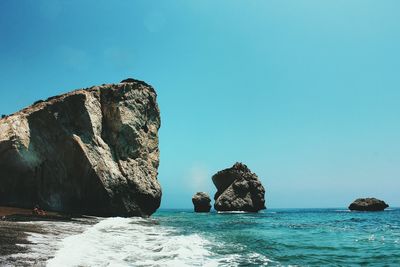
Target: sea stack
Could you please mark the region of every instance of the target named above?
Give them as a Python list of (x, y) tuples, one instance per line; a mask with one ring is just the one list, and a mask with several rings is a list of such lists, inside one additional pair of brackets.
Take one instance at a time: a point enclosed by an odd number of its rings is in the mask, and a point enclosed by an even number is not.
[(193, 196), (192, 200), (194, 207), (194, 211), (197, 212), (210, 212), (211, 206), (211, 200), (208, 194), (204, 192), (198, 192)]
[(390, 206), (383, 201), (375, 198), (360, 198), (356, 200), (349, 206), (349, 210), (356, 211), (382, 211)]
[(242, 163), (236, 163), (232, 167), (219, 172), (212, 177), (212, 181), (218, 190), (214, 197), (215, 201), (214, 208), (218, 211), (236, 211), (257, 212), (265, 208), (265, 190), (256, 174), (252, 173), (246, 165)]
[(158, 95), (151, 86), (141, 81), (130, 79), (123, 83), (103, 85), (74, 91), (39, 102), (0, 120), (0, 205), (27, 208), (32, 208), (36, 203), (46, 210), (103, 216), (149, 216), (159, 208), (162, 192), (157, 178), (159, 162), (158, 133), (160, 126), (160, 114), (156, 99)]

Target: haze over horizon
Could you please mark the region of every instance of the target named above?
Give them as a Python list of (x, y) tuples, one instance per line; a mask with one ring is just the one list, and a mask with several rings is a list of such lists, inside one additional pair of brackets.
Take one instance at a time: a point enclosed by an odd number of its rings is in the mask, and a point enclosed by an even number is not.
[(106, 83), (116, 83), (128, 77), (144, 80), (156, 89), (162, 117), (160, 136), (161, 161), (159, 179), (163, 189), (162, 208), (192, 208), (191, 198), (196, 191), (216, 192), (210, 177), (218, 171), (230, 167), (237, 161), (243, 162), (258, 175), (266, 188), (267, 208), (347, 207), (357, 197), (376, 197), (384, 200), (392, 207), (400, 207), (400, 104), (400, 54), (399, 1), (393, 1), (246, 1), (159, 1), (156, 6), (153, 1), (19, 1), (5, 0), (0, 2), (0, 73), (2, 83), (0, 87), (0, 114), (11, 114), (39, 100), (75, 89)]

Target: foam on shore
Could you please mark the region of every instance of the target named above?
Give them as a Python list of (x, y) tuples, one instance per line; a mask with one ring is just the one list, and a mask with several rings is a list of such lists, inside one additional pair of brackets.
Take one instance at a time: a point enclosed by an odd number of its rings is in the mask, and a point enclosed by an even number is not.
[[(155, 220), (138, 218), (109, 218), (88, 229), (84, 232), (80, 234), (68, 237), (61, 242), (60, 249), (56, 252), (55, 257), (47, 262), (47, 266), (154, 266), (236, 266), (235, 262), (242, 255), (226, 255), (228, 256), (215, 255), (212, 251), (213, 242), (212, 242), (197, 234), (182, 235), (175, 228), (160, 226)], [(262, 255), (256, 255), (257, 258)]]

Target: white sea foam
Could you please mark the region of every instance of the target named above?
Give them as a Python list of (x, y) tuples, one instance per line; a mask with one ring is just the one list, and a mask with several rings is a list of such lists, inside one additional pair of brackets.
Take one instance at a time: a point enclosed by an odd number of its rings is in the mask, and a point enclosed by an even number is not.
[(83, 219), (76, 222), (20, 222), (21, 225), (27, 225), (27, 229), (38, 227), (39, 231), (31, 232), (28, 231), (27, 241), (30, 243), (18, 245), (22, 248), (27, 249), (27, 251), (23, 250), (23, 252), (14, 254), (1, 258), (0, 257), (0, 262), (10, 262), (10, 266), (16, 265), (37, 266), (43, 266), (46, 261), (54, 255), (63, 239), (71, 235), (80, 233), (91, 226), (89, 222)]
[(221, 214), (242, 214), (247, 213), (251, 213), (253, 212), (239, 211), (219, 211), (216, 213)]
[[(51, 259), (47, 262), (47, 266), (151, 266), (238, 266), (239, 260), (243, 255), (217, 255), (212, 252), (212, 247), (214, 243), (197, 234), (183, 235), (173, 228), (158, 225), (155, 220), (136, 218), (109, 218), (98, 223), (80, 234), (65, 238), (61, 243), (60, 249), (55, 253), (55, 257)], [(261, 255), (254, 253), (245, 257), (250, 261), (259, 260)], [(264, 259), (265, 264), (269, 263), (268, 259)]]
[(55, 253), (55, 257), (47, 262), (47, 266), (132, 266), (133, 263), (136, 266), (180, 266), (184, 265), (199, 266), (217, 266), (218, 262), (209, 258), (211, 252), (205, 248), (209, 242), (197, 235), (193, 235), (183, 236), (174, 234), (173, 229), (168, 229), (154, 224), (152, 220), (124, 218), (111, 218), (103, 221), (92, 227), (80, 234), (68, 237), (62, 241), (61, 249)]

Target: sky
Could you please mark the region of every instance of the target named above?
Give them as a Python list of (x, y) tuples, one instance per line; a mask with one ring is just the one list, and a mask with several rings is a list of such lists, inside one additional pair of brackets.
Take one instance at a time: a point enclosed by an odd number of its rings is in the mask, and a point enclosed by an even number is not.
[(156, 89), (161, 112), (159, 180), (163, 189), (162, 208), (192, 208), (191, 197), (198, 191), (205, 191), (213, 195), (216, 191), (210, 177), (218, 171), (230, 167), (237, 161), (243, 162), (258, 175), (266, 189), (267, 208), (347, 207), (355, 198), (371, 196), (383, 199), (391, 206), (400, 206), (400, 15), (400, 1), (340, 0), (305, 0), (301, 1), (275, 0), (218, 0), (189, 1), (185, 0), (154, 1), (102, 0), (82, 1), (0, 0), (0, 114), (10, 114), (40, 99), (93, 85), (118, 82), (128, 77), (144, 80)]

